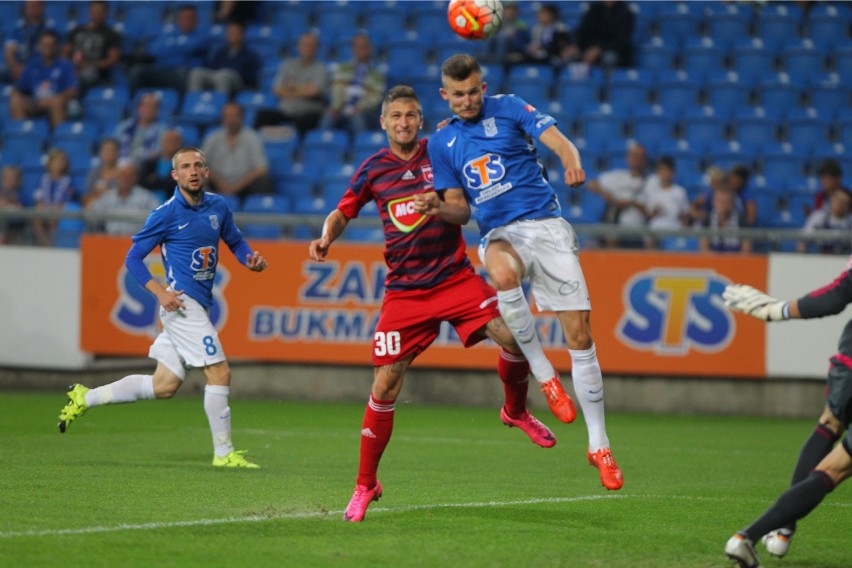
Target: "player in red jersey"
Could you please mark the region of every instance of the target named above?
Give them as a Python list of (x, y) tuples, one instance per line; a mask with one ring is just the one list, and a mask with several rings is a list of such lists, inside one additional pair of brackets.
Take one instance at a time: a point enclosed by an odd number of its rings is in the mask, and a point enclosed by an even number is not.
[(326, 219), (321, 237), (309, 243), (309, 252), (312, 259), (323, 262), (332, 242), (342, 234), (349, 221), (357, 216), (363, 205), (376, 200), (385, 231), (385, 259), (389, 268), (381, 313), (374, 336), (373, 351), (374, 381), (362, 424), (359, 471), (353, 496), (343, 516), (344, 521), (360, 522), (369, 504), (381, 498), (382, 488), (376, 474), (379, 462), (391, 436), (395, 402), (402, 386), (405, 373), (411, 362), (435, 340), (443, 320), (452, 324), (465, 346), (469, 347), (488, 337), (501, 346), (497, 372), (504, 385), (505, 403), (500, 412), (501, 419), (507, 426), (520, 428), (540, 447), (552, 447), (556, 442), (552, 432), (526, 410), (529, 365), (497, 311), (496, 291), (476, 274), (468, 258), (460, 226), (446, 223), (439, 218), (413, 213), (413, 195), (432, 189), (432, 178), (425, 140), (419, 140), (418, 134), (423, 122), (419, 98), (411, 87), (395, 86), (386, 93), (382, 106), (381, 123), (390, 144), (369, 158), (359, 167), (337, 207)]

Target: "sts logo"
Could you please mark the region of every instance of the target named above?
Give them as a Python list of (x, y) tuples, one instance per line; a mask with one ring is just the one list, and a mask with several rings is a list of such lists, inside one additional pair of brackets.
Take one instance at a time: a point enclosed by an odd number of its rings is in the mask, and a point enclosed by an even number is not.
[[(160, 333), (159, 314), (159, 304), (156, 298), (141, 285), (123, 265), (118, 274), (117, 286), (119, 291), (119, 296), (109, 318), (116, 327), (131, 335), (146, 335), (153, 338)], [(223, 293), (229, 279), (229, 271), (221, 265), (217, 270), (212, 289), (213, 299), (209, 314), (214, 327), (219, 331), (227, 321), (227, 306)], [(161, 257), (157, 254), (152, 254), (145, 259), (145, 263), (154, 278), (167, 288), (166, 276)]]
[(708, 353), (717, 352), (726, 348), (734, 337), (734, 321), (732, 315), (724, 306), (721, 295), (728, 280), (710, 270), (651, 270), (637, 275), (626, 283), (623, 298), (626, 310), (615, 331), (621, 341), (637, 350), (653, 351), (661, 355), (686, 355), (691, 349)]
[(463, 173), (467, 181), (468, 187), (473, 190), (479, 190), (490, 186), (500, 181), (506, 175), (506, 169), (501, 160), (500, 156), (490, 153), (474, 159), (466, 163), (463, 169)]

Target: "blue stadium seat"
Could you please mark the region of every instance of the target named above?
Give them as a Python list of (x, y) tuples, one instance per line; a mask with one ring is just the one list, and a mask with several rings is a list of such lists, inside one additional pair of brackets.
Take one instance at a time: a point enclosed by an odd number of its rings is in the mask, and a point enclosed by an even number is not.
[(661, 73), (657, 83), (656, 102), (662, 106), (668, 114), (675, 118), (679, 117), (686, 109), (696, 106), (699, 102), (701, 83), (684, 71), (668, 73)]
[[(553, 68), (548, 65), (523, 64), (514, 66), (510, 70), (507, 79), (508, 84), (506, 89), (513, 93), (517, 85), (538, 85), (538, 90), (549, 98), (549, 92), (550, 86), (555, 82), (555, 74)], [(530, 102), (536, 102), (535, 98)]]
[(631, 110), (635, 107), (648, 104), (655, 79), (655, 73), (647, 70), (627, 69), (619, 69), (612, 72), (610, 76), (608, 92), (608, 101), (615, 107)]
[[(251, 195), (246, 197), (242, 207), (241, 212), (245, 213), (262, 214), (286, 214), (291, 212), (289, 197), (281, 195)], [(244, 223), (241, 228), (246, 237), (256, 239), (279, 239), (282, 235), (282, 229), (280, 225), (268, 224)]]
[(187, 92), (184, 97), (180, 112), (175, 118), (181, 122), (205, 127), (220, 123), (222, 109), (228, 98), (227, 94), (217, 91), (208, 90), (206, 91), (195, 91)]
[(557, 99), (565, 110), (576, 112), (590, 102), (601, 101), (600, 97), (602, 82), (597, 76), (581, 79), (563, 75), (559, 78)]
[(49, 139), (49, 126), (45, 119), (36, 119), (34, 120), (12, 120), (6, 124), (2, 135), (3, 145), (3, 159), (8, 163), (20, 163), (29, 156), (39, 156), (46, 150), (46, 146)]
[(315, 4), (309, 2), (288, 2), (285, 4), (279, 3), (274, 6), (277, 8), (271, 11), (271, 23), (276, 29), (283, 30), (304, 30), (306, 31), (311, 29), (311, 13)]
[(785, 184), (792, 179), (799, 179), (804, 176), (807, 162), (805, 157), (808, 153), (803, 150), (799, 149), (788, 143), (770, 145), (762, 149), (761, 154), (758, 159), (761, 166), (762, 173), (768, 181), (783, 180)]
[(678, 9), (661, 13), (657, 17), (658, 33), (667, 41), (683, 43), (683, 41), (694, 36), (699, 32), (701, 20), (700, 14), (690, 12), (692, 2), (677, 2)]
[(824, 74), (825, 70), (825, 54), (820, 50), (815, 48), (810, 40), (803, 40), (802, 42), (792, 45), (787, 45), (784, 49), (781, 56), (782, 68), (790, 77), (792, 82), (801, 85), (810, 85), (814, 77)]
[(586, 143), (591, 146), (604, 145), (615, 139), (621, 140), (623, 136), (623, 127), (627, 115), (622, 115), (617, 112), (609, 105), (605, 103), (598, 106), (589, 108), (576, 120)]
[(93, 121), (67, 121), (58, 125), (54, 130), (52, 138), (54, 145), (64, 140), (72, 140), (89, 146), (91, 152), (94, 148), (94, 146), (100, 135), (100, 125)]
[(733, 141), (722, 141), (712, 144), (708, 148), (708, 159), (710, 164), (720, 167), (725, 170), (737, 165), (745, 165), (752, 169), (754, 155), (744, 151), (739, 142)]
[(750, 104), (751, 93), (748, 80), (741, 80), (736, 73), (724, 73), (708, 79), (705, 89), (706, 91), (706, 102), (718, 112), (722, 112), (731, 114), (737, 109)]
[(774, 77), (765, 79), (759, 82), (756, 91), (760, 100), (755, 102), (769, 111), (783, 112), (792, 107), (798, 106), (801, 96), (801, 86), (792, 83), (786, 73), (779, 73)]
[(816, 108), (820, 114), (831, 118), (849, 112), (850, 106), (850, 90), (848, 86), (835, 82), (825, 81), (821, 81), (810, 90), (810, 106)]
[(665, 251), (670, 252), (694, 252), (700, 250), (699, 239), (695, 237), (677, 236), (665, 236), (660, 241), (660, 248)]
[(701, 151), (716, 142), (726, 139), (727, 119), (717, 115), (712, 107), (703, 107), (687, 111), (681, 120), (684, 137), (689, 143), (691, 149)]
[[(58, 221), (56, 228), (52, 236), (52, 242), (53, 246), (63, 248), (78, 248), (80, 239), (86, 228), (85, 221), (81, 219), (63, 218)], [(82, 210), (82, 206), (75, 202), (68, 202), (63, 206), (63, 210), (67, 212), (77, 212)]]
[(326, 130), (316, 129), (307, 132), (304, 138), (302, 146), (302, 157), (305, 162), (316, 160), (320, 163), (325, 162), (329, 163), (344, 162), (349, 146), (349, 140), (347, 132), (342, 130)]
[(763, 46), (761, 40), (756, 40), (761, 43), (757, 45), (750, 41), (747, 45), (739, 45), (733, 48), (733, 67), (742, 81), (753, 82), (761, 78), (774, 74), (775, 64), (775, 50)]
[(598, 194), (579, 188), (574, 190), (569, 189), (565, 199), (562, 203), (562, 213), (564, 218), (573, 224), (596, 224), (601, 222), (606, 206), (605, 200)]
[(751, 34), (751, 21), (753, 13), (751, 7), (742, 7), (734, 3), (726, 3), (721, 11), (714, 13), (706, 18), (707, 26), (707, 35), (711, 37), (719, 44), (726, 45), (730, 45)]
[(667, 140), (673, 137), (676, 125), (676, 120), (664, 111), (663, 107), (659, 105), (655, 105), (650, 107), (634, 110), (630, 123), (631, 137), (638, 142), (648, 146), (658, 146), (661, 141)]
[(832, 58), (833, 70), (842, 77), (852, 77), (852, 45), (848, 45), (844, 46), (839, 46), (832, 54)]
[(849, 38), (849, 18), (841, 13), (834, 4), (824, 7), (824, 12), (817, 10), (813, 10), (808, 19), (806, 26), (807, 35), (815, 41), (817, 40), (830, 42), (830, 45), (839, 46), (846, 44)]
[(326, 215), (336, 203), (329, 203), (324, 197), (318, 196), (301, 196), (293, 199), (292, 213), (306, 215)]
[(421, 42), (426, 42), (425, 38), (421, 38), (416, 32), (411, 31), (406, 33), (404, 37), (389, 39), (386, 47), (388, 72), (388, 77), (411, 77), (413, 69), (421, 72), (429, 67), (429, 54)]
[(812, 107), (801, 109), (793, 108), (786, 115), (786, 130), (787, 140), (798, 147), (809, 149), (817, 145), (825, 143), (829, 140), (829, 130), (830, 124), (827, 118), (816, 109)]
[(793, 15), (789, 7), (799, 8), (793, 4), (788, 2), (769, 3), (761, 9), (758, 16), (758, 35), (765, 44), (773, 49), (779, 48), (792, 38), (799, 37), (800, 33), (799, 26), (802, 19), (801, 14)]
[(838, 133), (838, 141), (843, 144), (848, 148), (852, 148), (852, 117), (839, 118), (836, 126)]
[[(664, 44), (661, 38), (652, 38), (651, 43), (647, 43), (638, 47), (637, 54), (637, 65), (640, 69), (657, 70), (655, 71), (676, 69), (677, 54), (677, 50), (672, 46)], [(660, 40), (657, 44), (654, 40)]]
[(682, 51), (682, 60), (683, 70), (687, 72), (690, 77), (701, 80), (708, 75), (726, 68), (726, 52), (721, 48), (709, 37), (701, 37), (688, 41)]
[(755, 148), (761, 148), (775, 142), (778, 136), (778, 130), (779, 118), (777, 114), (768, 111), (762, 107), (745, 107), (736, 111), (732, 122), (735, 138), (743, 146)]
[(353, 143), (353, 164), (358, 166), (367, 158), (387, 145), (387, 137), (385, 132), (381, 130), (361, 132), (356, 134)]

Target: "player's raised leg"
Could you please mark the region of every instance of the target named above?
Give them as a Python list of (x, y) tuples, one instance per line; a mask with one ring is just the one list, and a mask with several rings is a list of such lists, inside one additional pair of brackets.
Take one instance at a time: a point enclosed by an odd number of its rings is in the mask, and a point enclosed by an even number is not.
[(223, 361), (205, 367), (204, 372), (208, 382), (205, 387), (204, 402), (204, 409), (207, 416), (212, 435), (214, 450), (214, 456), (211, 464), (215, 467), (240, 468), (258, 469), (260, 466), (248, 460), (244, 456), (245, 451), (236, 451), (233, 445), (231, 435), (231, 414), (229, 404), (229, 399), (231, 372), (227, 361)]
[(409, 357), (404, 360), (390, 364), (374, 367), (374, 382), (369, 400), (366, 406), (362, 423), (359, 466), (355, 489), (343, 515), (343, 520), (351, 522), (359, 522), (363, 520), (370, 503), (378, 501), (382, 495), (382, 487), (377, 478), (377, 470), (382, 456), (392, 435), (395, 409), (395, 403), (403, 383), (405, 373), (413, 357)]
[(590, 313), (587, 309), (576, 311), (561, 311), (557, 313), (564, 330), (572, 361), (572, 376), (575, 393), (582, 409), (588, 432), (589, 442), (587, 457), (590, 464), (599, 470), (601, 483), (609, 490), (617, 490), (623, 486), (623, 475), (612, 454), (605, 426), (604, 389), (601, 369), (590, 332)]
[(68, 393), (69, 402), (61, 409), (58, 425), (60, 432), (65, 432), (70, 424), (77, 418), (85, 414), (89, 408), (106, 404), (131, 403), (140, 400), (147, 400), (157, 398), (167, 398), (172, 397), (182, 383), (182, 377), (178, 376), (162, 363), (159, 363), (154, 375), (143, 375), (139, 374), (129, 375), (115, 382), (95, 388), (90, 389), (80, 384), (73, 385)]
[(509, 242), (495, 239), (489, 243), (484, 255), (485, 266), (497, 291), (498, 307), (504, 321), (530, 365), (531, 372), (538, 382), (552, 412), (561, 422), (570, 423), (576, 418), (576, 411), (572, 400), (563, 389), (557, 373), (544, 353), (535, 328), (535, 321), (520, 284), (524, 274), (524, 264)]

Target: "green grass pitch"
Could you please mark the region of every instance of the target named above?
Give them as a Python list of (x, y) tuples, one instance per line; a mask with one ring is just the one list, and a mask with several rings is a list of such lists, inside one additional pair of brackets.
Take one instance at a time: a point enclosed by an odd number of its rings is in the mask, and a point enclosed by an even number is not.
[[(126, 567), (279, 566), (696, 567), (729, 565), (722, 551), (726, 538), (760, 514), (786, 486), (799, 449), (814, 421), (717, 417), (677, 417), (610, 413), (607, 426), (615, 454), (625, 473), (625, 488), (607, 493), (585, 460), (586, 433), (582, 418), (570, 426), (559, 423), (544, 410), (536, 414), (557, 432), (558, 444), (548, 451), (532, 445), (520, 431), (501, 426), (497, 409), (431, 407), (398, 404), (394, 435), (379, 472), (386, 492), (360, 525), (339, 520), (354, 485), (363, 405), (232, 400), (235, 445), (263, 466), (261, 470), (213, 470), (210, 438), (200, 397), (95, 408), (60, 435), (55, 425), (65, 394), (4, 393), (0, 397), (0, 512), (0, 566)], [(802, 525), (788, 557), (780, 561), (761, 554), (764, 566), (848, 568), (852, 556), (845, 532), (852, 523), (852, 491), (841, 485)]]

